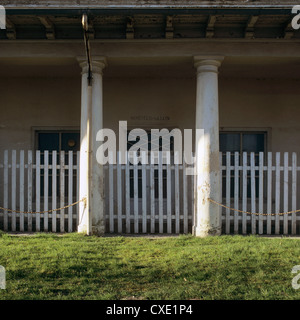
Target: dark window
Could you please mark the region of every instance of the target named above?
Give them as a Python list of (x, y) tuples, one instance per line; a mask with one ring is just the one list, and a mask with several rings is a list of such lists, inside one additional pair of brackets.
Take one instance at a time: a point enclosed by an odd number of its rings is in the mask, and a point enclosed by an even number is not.
[(36, 131), (38, 151), (39, 150), (42, 152), (47, 150), (51, 152), (52, 151), (80, 151), (80, 135), (79, 131)]
[[(45, 161), (45, 151), (48, 151), (48, 162), (50, 166), (52, 163), (52, 157), (53, 151), (57, 151), (57, 155), (56, 160), (58, 165), (60, 162), (60, 151), (65, 151), (65, 164), (68, 164), (69, 160), (69, 156), (68, 152), (73, 150), (73, 164), (76, 165), (77, 161), (76, 152), (80, 150), (80, 131), (50, 131), (36, 131), (36, 144), (37, 148), (41, 153), (41, 165), (43, 165)], [(49, 175), (48, 190), (50, 196), (52, 193), (52, 180), (55, 175), (56, 179), (57, 196), (60, 194), (60, 175), (59, 170), (56, 170), (56, 174), (53, 174), (53, 169), (49, 169)], [(44, 196), (44, 169), (42, 169), (41, 172), (40, 190), (41, 196)], [(66, 169), (65, 174), (65, 195), (67, 195), (68, 189), (68, 172)], [(73, 183), (73, 194), (75, 194), (76, 183)], [(75, 173), (73, 173), (74, 178), (75, 180)]]
[[(239, 152), (239, 165), (241, 165), (243, 160), (243, 152), (248, 152), (247, 163), (249, 166), (250, 162), (250, 153), (253, 152), (255, 153), (255, 165), (258, 165), (259, 161), (259, 152), (264, 152), (266, 149), (266, 132), (220, 132), (220, 150), (222, 153), (222, 164), (226, 166), (226, 152), (231, 152), (231, 165), (234, 165), (235, 157), (233, 152)], [(250, 173), (248, 173), (247, 182), (247, 197), (251, 198), (251, 190)], [(223, 174), (222, 183), (223, 197), (226, 197), (226, 177), (224, 172)], [(231, 187), (230, 194), (232, 198), (234, 194), (234, 177), (232, 171), (231, 184), (230, 182)], [(256, 186), (256, 196), (258, 196), (258, 172), (256, 172), (255, 184)], [(241, 187), (242, 180), (240, 174), (239, 180)], [(242, 188), (239, 188), (240, 196)]]

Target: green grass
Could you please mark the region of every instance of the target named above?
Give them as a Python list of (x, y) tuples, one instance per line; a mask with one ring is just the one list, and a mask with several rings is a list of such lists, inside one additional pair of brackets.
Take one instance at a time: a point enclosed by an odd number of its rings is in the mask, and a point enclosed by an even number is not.
[(89, 237), (77, 234), (69, 234), (64, 236), (40, 234), (32, 236), (14, 236), (1, 233), (0, 238), (0, 264), (6, 268), (6, 290), (0, 290), (0, 299), (8, 300), (49, 299), (128, 299), (133, 296), (139, 299), (166, 299), (170, 300), (181, 299), (220, 299), (224, 300), (245, 299), (249, 300), (300, 299), (300, 290), (292, 289), (291, 280), (296, 275), (291, 273), (293, 266), (300, 265), (300, 240), (284, 238), (269, 238), (233, 236), (225, 236), (200, 239), (189, 236), (158, 238), (126, 237)]

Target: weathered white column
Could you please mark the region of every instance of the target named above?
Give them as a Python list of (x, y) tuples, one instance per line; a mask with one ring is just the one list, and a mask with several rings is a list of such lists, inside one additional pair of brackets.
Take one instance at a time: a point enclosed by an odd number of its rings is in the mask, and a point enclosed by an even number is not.
[(105, 230), (104, 194), (103, 165), (99, 164), (96, 158), (96, 151), (100, 143), (96, 141), (96, 136), (98, 131), (103, 128), (103, 70), (106, 66), (107, 62), (105, 57), (94, 57), (92, 61), (92, 74), (93, 78), (92, 83), (92, 122), (91, 153), (91, 178), (90, 197), (92, 217), (92, 234), (99, 235), (104, 234)]
[(90, 151), (91, 145), (90, 141), (91, 135), (91, 119), (92, 97), (92, 87), (88, 85), (88, 66), (84, 58), (79, 58), (78, 60), (82, 69), (81, 92), (81, 116), (80, 139), (80, 160), (79, 183), (79, 198), (81, 199), (85, 198), (87, 201), (79, 203), (79, 211), (78, 232), (87, 234), (91, 234), (91, 217), (90, 194)]
[(196, 164), (197, 176), (195, 180), (195, 199), (193, 232), (195, 236), (202, 237), (221, 234), (221, 224), (220, 209), (214, 204), (207, 199), (220, 200), (220, 175), (219, 152), (219, 118), (218, 95), (218, 69), (224, 57), (209, 57), (195, 56), (194, 61), (197, 71), (196, 118), (196, 129), (203, 129), (205, 134), (197, 136), (195, 140)]
[(96, 133), (103, 128), (103, 97), (102, 72), (106, 65), (106, 59), (102, 57), (93, 58), (92, 65), (92, 82), (90, 87), (88, 83), (88, 66), (84, 58), (78, 58), (82, 71), (82, 84), (81, 107), (81, 136), (80, 159), (80, 178), (79, 187), (80, 199), (86, 198), (86, 201), (80, 203), (79, 215), (78, 232), (84, 233), (89, 235), (92, 234), (100, 235), (104, 233), (104, 197), (103, 174), (103, 166), (98, 163), (96, 159)]

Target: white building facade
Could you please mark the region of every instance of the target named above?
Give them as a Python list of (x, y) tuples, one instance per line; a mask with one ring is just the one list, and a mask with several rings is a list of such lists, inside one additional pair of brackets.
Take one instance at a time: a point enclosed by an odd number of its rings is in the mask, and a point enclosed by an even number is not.
[[(298, 172), (297, 157), (300, 135), (299, 117), (300, 33), (291, 22), (298, 17), (292, 10), (296, 1), (257, 1), (256, 6), (239, 1), (216, 2), (212, 5), (205, 1), (167, 1), (139, 3), (131, 0), (126, 6), (119, 1), (79, 1), (22, 1), (4, 1), (7, 19), (6, 28), (0, 31), (0, 89), (1, 96), (0, 177), (2, 184), (0, 191), (0, 228), (9, 231), (50, 231), (57, 232), (76, 231), (100, 235), (107, 233), (192, 233), (198, 236), (219, 235), (223, 233), (299, 234)], [(185, 175), (189, 168), (184, 164), (132, 165), (128, 164), (100, 165), (96, 158), (96, 152), (101, 144), (96, 138), (97, 132), (106, 127), (119, 134), (119, 121), (127, 122), (127, 135), (133, 128), (142, 128), (147, 134), (153, 129), (204, 130), (204, 136), (199, 141), (195, 135), (192, 142), (198, 170), (198, 176)], [(87, 15), (92, 78), (89, 84), (89, 68), (82, 24), (82, 15)]]

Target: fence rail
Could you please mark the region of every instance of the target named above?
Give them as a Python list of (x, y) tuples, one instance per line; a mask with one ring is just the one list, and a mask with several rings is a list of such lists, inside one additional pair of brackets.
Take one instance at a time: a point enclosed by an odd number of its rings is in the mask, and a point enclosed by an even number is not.
[[(274, 234), (295, 235), (300, 233), (300, 213), (279, 214), (299, 209), (297, 200), (300, 194), (299, 177), (300, 168), (297, 164), (297, 153), (228, 153), (220, 154), (222, 199), (214, 199), (227, 207), (220, 207), (222, 222), (222, 232), (226, 234)], [(0, 229), (7, 231), (35, 232), (69, 232), (76, 231), (79, 212), (79, 206), (71, 206), (60, 211), (45, 212), (70, 205), (79, 200), (79, 152), (19, 151), (5, 151), (0, 160), (0, 207), (16, 210), (22, 213), (17, 213), (0, 210)], [(125, 164), (106, 165), (104, 169), (105, 193), (106, 232), (115, 233), (164, 233), (175, 234), (191, 232), (193, 220), (194, 190), (194, 177), (186, 174), (187, 166), (173, 163), (164, 165), (161, 160), (157, 164), (137, 165)]]

